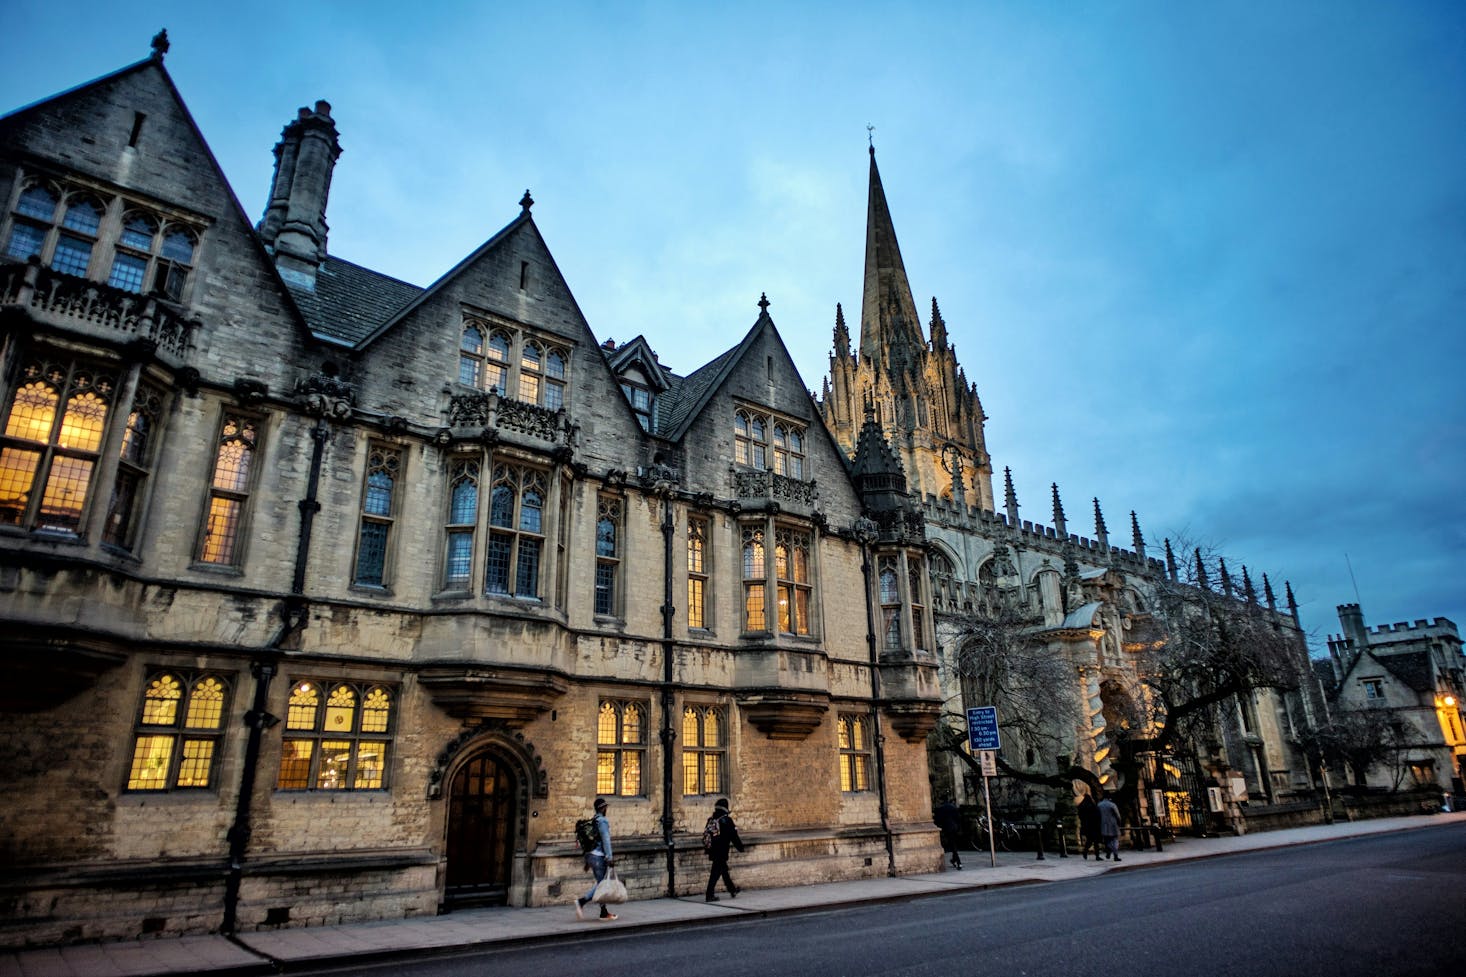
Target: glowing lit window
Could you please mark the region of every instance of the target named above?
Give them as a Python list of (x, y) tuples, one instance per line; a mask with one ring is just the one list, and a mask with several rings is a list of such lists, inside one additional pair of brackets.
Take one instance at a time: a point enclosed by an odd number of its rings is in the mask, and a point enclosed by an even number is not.
[(159, 791), (212, 788), (224, 734), (230, 687), (220, 675), (173, 671), (154, 671), (147, 679), (134, 729), (134, 744), (126, 785), (127, 791)]
[(600, 706), (597, 724), (597, 794), (611, 796), (641, 796), (643, 792), (643, 768), (646, 750), (646, 706), (639, 702), (603, 700)]
[(871, 753), (868, 717), (850, 714), (841, 714), (838, 719), (838, 734), (841, 792), (865, 792), (871, 789), (870, 781)]
[(28, 360), (20, 369), (17, 384), (7, 400), (5, 422), (0, 441), (0, 524), (72, 534), (79, 533), (92, 488), (91, 484), (111, 411), (115, 388), (113, 378), (83, 363)]
[(684, 707), (681, 736), (683, 769), (683, 792), (685, 796), (718, 794), (725, 793), (726, 745), (723, 710), (713, 706), (689, 706)]
[(200, 562), (225, 566), (237, 566), (242, 562), (245, 521), (250, 492), (253, 484), (255, 454), (257, 447), (258, 421), (244, 415), (227, 412), (222, 421), (215, 454), (215, 459), (197, 557)]
[(387, 765), (390, 751), (395, 692), (386, 686), (309, 680), (296, 681), (289, 693), (277, 785), (280, 790), (381, 790), (387, 787)]
[(709, 627), (707, 610), (708, 572), (711, 566), (708, 556), (709, 521), (704, 517), (689, 516), (687, 523), (687, 554), (688, 576), (687, 614), (689, 628), (705, 629)]

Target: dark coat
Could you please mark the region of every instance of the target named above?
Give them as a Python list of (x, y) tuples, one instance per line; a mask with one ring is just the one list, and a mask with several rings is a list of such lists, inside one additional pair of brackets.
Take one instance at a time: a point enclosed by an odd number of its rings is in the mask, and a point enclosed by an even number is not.
[(1098, 806), (1091, 795), (1086, 794), (1077, 807), (1080, 830), (1083, 836), (1091, 838), (1098, 838), (1100, 831), (1100, 818)]
[(712, 839), (709, 855), (716, 860), (726, 860), (730, 847), (735, 848), (740, 852), (744, 852), (744, 845), (738, 833), (735, 822), (727, 812), (713, 815), (719, 822), (719, 833)]
[(933, 823), (940, 829), (942, 845), (945, 851), (952, 852), (957, 850), (961, 829), (960, 813), (956, 805), (949, 801), (945, 801), (933, 810)]

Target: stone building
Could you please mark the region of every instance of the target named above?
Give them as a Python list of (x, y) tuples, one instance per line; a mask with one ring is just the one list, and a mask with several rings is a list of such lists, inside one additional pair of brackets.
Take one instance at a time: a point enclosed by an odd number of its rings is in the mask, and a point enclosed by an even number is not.
[[(856, 451), (862, 418), (877, 417), (909, 486), (929, 546), (930, 612), (936, 623), (944, 707), (949, 713), (974, 704), (960, 664), (973, 622), (992, 618), (1004, 607), (1015, 627), (1053, 659), (1069, 663), (1078, 715), (1051, 732), (1058, 753), (1026, 756), (1023, 742), (1003, 752), (1011, 767), (1050, 776), (1072, 761), (1108, 790), (1130, 789), (1134, 818), (1163, 818), (1175, 827), (1199, 829), (1213, 818), (1207, 785), (1220, 786), (1227, 801), (1222, 818), (1239, 831), (1244, 815), (1314, 792), (1314, 777), (1299, 735), (1322, 715), (1323, 703), (1313, 682), (1288, 691), (1258, 687), (1212, 708), (1210, 729), (1174, 751), (1146, 753), (1148, 729), (1127, 721), (1129, 702), (1146, 698), (1144, 646), (1158, 638), (1160, 592), (1185, 589), (1188, 576), (1165, 540), (1163, 559), (1149, 552), (1135, 512), (1130, 513), (1129, 549), (1112, 540), (1098, 498), (1093, 501), (1093, 536), (1072, 531), (1056, 483), (1052, 489), (1050, 525), (1022, 517), (1010, 473), (1005, 469), (1001, 507), (996, 503), (980, 398), (960, 365), (935, 297), (923, 332), (872, 147), (870, 151), (867, 237), (858, 347), (853, 346), (842, 306), (836, 306), (830, 371), (820, 397), (821, 416), (844, 451)], [(1269, 579), (1257, 594), (1246, 566), (1235, 582), (1222, 559), (1216, 598), (1244, 613), (1261, 615), (1286, 635), (1300, 674), (1307, 674), (1307, 650), (1291, 588), (1286, 588), (1286, 609), (1280, 609)], [(962, 764), (938, 759), (933, 763), (937, 789), (973, 804), (983, 795)], [(1055, 800), (1024, 792), (1021, 778), (998, 778), (1013, 789), (1013, 814), (1026, 818)], [(1190, 579), (1207, 588), (1206, 567), (1197, 565)]]
[(483, 903), (565, 904), (586, 885), (572, 823), (607, 795), (622, 875), (635, 897), (699, 891), (706, 865), (698, 835), (716, 796), (732, 796), (749, 849), (739, 880), (758, 887), (937, 868), (924, 743), (941, 706), (922, 521), (874, 423), (850, 446), (829, 434), (762, 301), (729, 317), (740, 343), (683, 377), (664, 367), (644, 337), (620, 344), (596, 338), (535, 223), (527, 191), (505, 227), (425, 289), (343, 260), (327, 250), (327, 195), (341, 146), (328, 103), (302, 108), (281, 134), (268, 207), (257, 227), (243, 211), (165, 69), (162, 34), (149, 58), (0, 118), (0, 384), (0, 620), (13, 681), (2, 705), (1, 904), (7, 945), (400, 917)]
[(1335, 714), (1384, 714), (1397, 721), (1400, 735), (1387, 760), (1372, 765), (1364, 772), (1366, 785), (1389, 788), (1434, 786), (1460, 796), (1466, 777), (1466, 719), (1466, 658), (1456, 624), (1445, 618), (1367, 627), (1360, 604), (1352, 603), (1337, 606), (1341, 633), (1328, 637), (1330, 704)]

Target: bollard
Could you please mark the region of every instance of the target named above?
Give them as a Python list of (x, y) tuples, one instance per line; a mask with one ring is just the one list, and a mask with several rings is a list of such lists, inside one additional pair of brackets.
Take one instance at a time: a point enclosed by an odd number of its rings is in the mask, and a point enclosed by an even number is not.
[(1043, 830), (1042, 822), (1034, 822), (1037, 839), (1037, 855), (1036, 860), (1045, 860)]

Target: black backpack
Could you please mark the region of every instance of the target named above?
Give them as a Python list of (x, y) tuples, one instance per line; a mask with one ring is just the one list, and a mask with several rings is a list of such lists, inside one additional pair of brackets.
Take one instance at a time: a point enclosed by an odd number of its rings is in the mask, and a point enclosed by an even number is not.
[(575, 836), (583, 853), (588, 854), (596, 849), (600, 845), (599, 833), (594, 818), (579, 819), (575, 825)]

